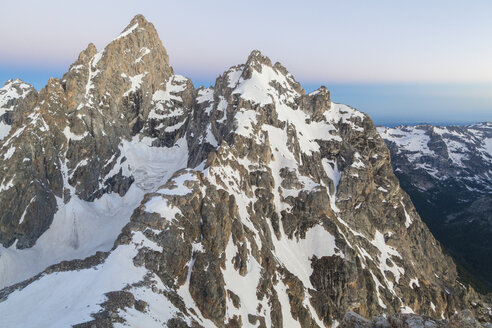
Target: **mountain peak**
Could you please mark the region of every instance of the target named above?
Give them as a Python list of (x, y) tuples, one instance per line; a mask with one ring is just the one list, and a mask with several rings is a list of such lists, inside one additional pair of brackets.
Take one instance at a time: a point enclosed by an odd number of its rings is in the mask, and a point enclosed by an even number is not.
[[(70, 108), (74, 109), (80, 106), (99, 104), (108, 93), (118, 97), (122, 94), (128, 95), (137, 91), (141, 85), (149, 83), (155, 89), (166, 83), (173, 73), (166, 50), (163, 45), (153, 24), (147, 21), (143, 15), (136, 15), (122, 32), (100, 51), (91, 43), (87, 47), (79, 56), (78, 60), (72, 64), (68, 72), (64, 75), (63, 80), (67, 86)], [(152, 97), (151, 93), (144, 97)]]
[(9, 107), (8, 105), (12, 100), (26, 97), (27, 94), (35, 90), (33, 86), (25, 82), (18, 78), (12, 79), (7, 80), (2, 88), (0, 88), (0, 108)]
[(7, 80), (4, 84), (4, 87), (6, 87), (10, 85), (15, 86), (29, 86), (31, 85), (18, 78), (14, 78), (16, 79), (11, 79)]
[(143, 15), (140, 14), (135, 16), (121, 33), (106, 46), (105, 52), (110, 52), (119, 57), (129, 57), (137, 66), (160, 65), (169, 66), (169, 61), (166, 49), (165, 49), (153, 24), (147, 21)]
[(138, 14), (134, 16), (130, 22), (129, 26), (135, 25), (136, 24), (140, 25), (144, 25), (149, 23), (145, 17), (141, 14)]
[[(150, 34), (151, 38), (159, 39), (158, 34), (154, 27), (152, 23), (148, 22), (143, 15), (139, 14), (134, 17), (122, 32), (113, 41), (113, 42), (133, 34), (133, 33), (142, 31), (146, 34)], [(138, 33), (139, 35), (144, 33)]]
[(87, 63), (94, 55), (98, 52), (96, 47), (93, 43), (89, 43), (86, 49), (85, 49), (81, 51), (76, 62), (71, 65), (73, 66), (79, 64)]
[(33, 86), (17, 78), (18, 79), (11, 79), (5, 82), (4, 86), (0, 88), (0, 141), (10, 133), (12, 123), (16, 116), (19, 116), (21, 111), (26, 108), (31, 101), (37, 97), (37, 91)]
[(256, 50), (252, 50), (247, 59), (246, 64), (248, 66), (256, 64), (264, 64), (272, 67), (272, 63), (270, 59), (266, 56), (261, 53), (261, 51), (254, 49)]
[(247, 79), (251, 78), (252, 73), (251, 69), (255, 70), (260, 73), (262, 73), (262, 66), (264, 65), (268, 67), (273, 68), (272, 62), (271, 61), (268, 57), (264, 55), (258, 50), (252, 50), (248, 57), (246, 62), (245, 65), (245, 73), (244, 77)]
[(281, 99), (286, 100), (287, 94), (293, 97), (297, 94), (297, 97), (305, 93), (301, 86), (287, 70), (287, 69), (278, 62), (273, 64), (269, 57), (265, 56), (258, 50), (252, 50), (244, 64), (234, 66), (224, 73), (225, 79), (228, 87), (237, 89), (232, 93), (241, 93), (243, 98), (252, 100), (254, 98), (261, 104), (271, 103), (273, 92)]

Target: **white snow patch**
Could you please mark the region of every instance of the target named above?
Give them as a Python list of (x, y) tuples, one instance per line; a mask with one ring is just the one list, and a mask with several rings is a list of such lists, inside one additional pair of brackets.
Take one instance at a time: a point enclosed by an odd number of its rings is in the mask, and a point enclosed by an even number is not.
[(370, 269), (369, 271), (370, 273), (376, 286), (376, 292), (379, 306), (383, 308), (384, 309), (388, 308), (387, 307), (381, 298), (380, 288), (384, 288), (384, 287), (379, 280)]
[(211, 124), (208, 124), (206, 132), (205, 142), (207, 142), (214, 147), (218, 147), (218, 142), (215, 137), (211, 129)]
[(291, 311), (290, 301), (287, 292), (287, 286), (283, 282), (281, 278), (279, 278), (277, 284), (273, 286), (277, 293), (278, 299), (280, 303), (281, 307), (282, 316), (283, 322), (283, 326), (291, 328), (297, 327), (301, 327), (299, 322), (293, 318)]
[[(229, 80), (229, 87), (236, 87), (232, 94), (240, 94), (240, 97), (246, 100), (250, 100), (260, 104), (260, 106), (273, 103), (273, 96), (278, 92), (270, 85), (272, 82), (276, 82), (283, 86), (284, 88), (292, 90), (285, 76), (276, 72), (273, 68), (265, 65), (262, 65), (260, 74), (256, 69), (252, 69), (252, 76), (248, 79), (239, 78), (236, 86), (233, 80)], [(230, 72), (229, 76), (235, 80), (239, 74), (239, 71), (235, 71), (234, 73)]]
[(305, 287), (313, 288), (309, 278), (313, 271), (311, 267), (311, 260), (315, 255), (318, 259), (324, 256), (331, 256), (336, 255), (344, 258), (344, 254), (336, 248), (335, 237), (320, 225), (317, 225), (306, 231), (306, 235), (304, 239), (290, 239), (284, 234), (279, 240), (275, 236), (272, 228), (272, 238), (275, 251), (275, 255), (281, 264), (288, 270), (299, 278), (303, 283)]
[(381, 253), (378, 255), (379, 265), (379, 269), (385, 279), (385, 282), (391, 292), (396, 295), (393, 288), (394, 284), (386, 278), (386, 272), (388, 271), (392, 273), (395, 279), (395, 282), (398, 283), (401, 276), (405, 273), (404, 269), (396, 265), (396, 263), (392, 262), (394, 264), (392, 266), (388, 266), (387, 261), (391, 261), (391, 257), (395, 256), (401, 258), (401, 256), (395, 248), (386, 244), (384, 236), (380, 231), (376, 230), (374, 238), (371, 242), (379, 251)]
[(235, 88), (238, 83), (241, 77), (243, 71), (243, 67), (239, 67), (232, 70), (231, 70), (227, 73), (228, 81), (228, 87), (231, 88)]
[(157, 192), (166, 195), (174, 196), (175, 195), (183, 196), (190, 193), (193, 190), (188, 187), (185, 184), (186, 181), (197, 181), (197, 179), (194, 173), (190, 172), (187, 172), (174, 177), (168, 182), (174, 182), (174, 188), (170, 189), (167, 187), (163, 187), (158, 189)]
[(35, 195), (30, 201), (28, 205), (26, 207), (20, 219), (18, 224), (21, 225), (24, 220), (25, 216), (27, 212), (27, 210), (36, 197)]
[(141, 54), (135, 61), (135, 63), (137, 63), (141, 62), (144, 56), (148, 55), (151, 51), (147, 47), (143, 47), (140, 51), (139, 54)]
[(412, 279), (411, 279), (409, 284), (410, 288), (414, 289), (414, 286), (420, 287), (419, 281), (418, 278), (414, 278)]
[(165, 218), (174, 219), (176, 214), (182, 214), (178, 207), (168, 205), (167, 199), (160, 196), (155, 196), (145, 203), (145, 211), (149, 213), (158, 213), (161, 217)]
[(151, 147), (152, 139), (145, 137), (141, 139), (136, 136), (130, 141), (123, 141), (120, 147), (122, 153), (121, 157), (125, 156), (127, 159), (122, 165), (124, 175), (128, 176), (133, 175), (135, 179), (135, 184), (141, 189), (145, 191), (151, 191), (162, 185), (171, 177), (173, 173), (182, 168), (186, 167), (188, 156), (188, 150), (186, 138), (179, 139), (174, 146), (169, 148), (163, 147)]
[(63, 133), (67, 139), (68, 140), (74, 140), (76, 141), (81, 140), (85, 137), (89, 135), (89, 133), (90, 132), (86, 131), (81, 135), (77, 135), (72, 132), (71, 133), (70, 127), (66, 126), (63, 131)]
[(121, 38), (123, 38), (129, 35), (138, 27), (138, 23), (136, 23), (133, 25), (114, 39), (111, 41), (113, 42)]
[(403, 208), (405, 216), (405, 227), (408, 228), (409, 228), (413, 221), (412, 219), (406, 210), (406, 209), (403, 203), (401, 202), (400, 202)]
[(0, 122), (0, 141), (8, 135), (11, 129), (11, 126), (1, 121)]
[(142, 79), (148, 74), (147, 72), (145, 73), (139, 74), (129, 78), (131, 83), (131, 85), (130, 89), (123, 94), (124, 97), (128, 96), (129, 94), (134, 92), (141, 88)]
[(90, 92), (94, 87), (93, 78), (97, 76), (100, 71), (96, 69), (97, 70), (94, 70), (97, 66), (98, 63), (102, 57), (104, 50), (103, 51), (96, 53), (89, 63), (88, 68), (88, 80), (86, 84), (86, 90), (85, 97), (90, 99), (88, 99), (89, 104), (91, 102), (91, 98), (89, 97), (90, 93)]
[(484, 146), (483, 148), (485, 152), (487, 152), (491, 157), (492, 155), (492, 138), (486, 138), (483, 140)]
[(170, 133), (174, 132), (174, 131), (178, 130), (182, 127), (185, 122), (184, 120), (183, 120), (171, 126), (167, 126), (164, 130), (165, 132)]
[[(123, 323), (114, 323), (114, 327), (134, 327), (157, 328), (162, 328), (169, 318), (176, 317), (180, 312), (161, 292), (154, 293), (151, 288), (145, 287), (135, 287), (129, 290), (134, 296), (136, 299), (141, 300), (147, 303), (147, 306), (145, 312), (141, 312), (132, 307), (121, 309), (118, 312), (125, 322)], [(166, 291), (167, 289), (158, 278), (154, 280), (158, 291)], [(191, 322), (188, 318), (184, 317), (182, 318), (188, 326), (191, 326)]]
[(339, 171), (338, 168), (336, 161), (331, 162), (327, 159), (323, 158), (322, 161), (322, 165), (327, 175), (333, 182), (334, 190), (332, 195), (330, 195), (330, 200), (332, 209), (336, 212), (340, 212), (336, 206), (336, 199), (337, 189), (339, 182), (341, 178), (342, 172)]
[(260, 281), (262, 267), (253, 256), (248, 255), (247, 264), (247, 273), (243, 276), (239, 274), (239, 272), (234, 269), (233, 259), (238, 252), (237, 246), (233, 244), (232, 237), (230, 237), (225, 253), (226, 255), (226, 268), (222, 271), (226, 288), (230, 290), (240, 298), (240, 307), (238, 310), (228, 298), (227, 301), (227, 317), (231, 318), (235, 315), (239, 315), (243, 318), (247, 318), (249, 313), (250, 314), (264, 315), (267, 322), (267, 326), (270, 326), (270, 320), (269, 313), (259, 313), (257, 311), (259, 303), (263, 305), (263, 312), (269, 307), (266, 302), (258, 300), (256, 295), (257, 287)]
[(253, 137), (253, 133), (254, 127), (257, 123), (257, 119), (256, 118), (257, 112), (253, 110), (241, 110), (236, 113), (235, 116), (237, 126), (235, 132), (240, 135), (242, 135), (248, 138)]
[(400, 308), (400, 312), (406, 314), (412, 314), (415, 312), (408, 306), (405, 305)]
[(5, 153), (3, 157), (4, 160), (6, 160), (10, 159), (13, 155), (16, 149), (15, 147), (11, 146)]
[(214, 99), (214, 92), (213, 88), (205, 88), (199, 90), (197, 96), (197, 103), (199, 103), (212, 102)]
[(140, 282), (148, 271), (143, 267), (135, 267), (132, 260), (137, 254), (136, 244), (132, 243), (128, 245), (121, 245), (115, 249), (103, 263), (93, 268), (74, 271), (57, 272), (43, 276), (38, 280), (30, 284), (21, 290), (14, 291), (5, 301), (0, 303), (0, 315), (2, 319), (2, 324), (8, 327), (22, 327), (26, 328), (45, 327), (68, 327), (78, 323), (92, 320), (91, 313), (96, 313), (101, 309), (99, 304), (105, 301), (105, 293), (122, 289), (129, 284)]

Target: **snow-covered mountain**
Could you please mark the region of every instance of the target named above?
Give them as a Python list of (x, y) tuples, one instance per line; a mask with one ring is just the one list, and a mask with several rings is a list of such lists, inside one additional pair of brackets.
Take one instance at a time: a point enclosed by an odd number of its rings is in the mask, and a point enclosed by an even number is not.
[[(430, 177), (436, 181), (452, 181), (458, 183), (463, 189), (483, 195), (492, 193), (492, 122), (462, 126), (452, 126), (442, 127), (429, 125), (401, 126), (394, 128), (378, 127), (378, 130), (389, 145), (390, 150), (394, 150), (394, 164), (398, 165), (395, 171), (405, 173), (407, 169), (418, 170), (423, 174), (422, 180), (413, 182), (416, 188), (427, 191), (434, 187), (434, 183), (426, 183), (425, 178)], [(467, 202), (472, 195), (467, 193), (458, 197), (460, 201)], [(400, 165), (404, 161), (411, 163), (412, 167)]]
[[(400, 320), (402, 326), (422, 318), (411, 313), (430, 316), (436, 325), (473, 318), (469, 312), (454, 313), (469, 308), (480, 322), (490, 321), (490, 308), (485, 298), (459, 283), (454, 263), (442, 250), (418, 215), (409, 197), (401, 189), (390, 164), (390, 153), (369, 117), (349, 106), (333, 103), (326, 87), (307, 94), (284, 67), (253, 50), (245, 63), (230, 68), (217, 78), (214, 88), (195, 89), (190, 80), (174, 73), (165, 50), (152, 24), (139, 15), (134, 18), (123, 32), (99, 52), (91, 43), (61, 80), (53, 79), (27, 102), (9, 103), (12, 120), (4, 122), (8, 130), (0, 143), (0, 278), (0, 326), (10, 327), (165, 327), (337, 327), (349, 327), (353, 320), (365, 321), (351, 312), (368, 317), (379, 315), (378, 322)], [(10, 92), (11, 84), (7, 83), (3, 90)]]
[(391, 151), (392, 164), (403, 188), (411, 197), (419, 213), (435, 235), (468, 271), (479, 277), (489, 290), (492, 290), (492, 220), (492, 122), (462, 126), (441, 127), (428, 125), (410, 126), (401, 126), (394, 128), (379, 127), (378, 129)]

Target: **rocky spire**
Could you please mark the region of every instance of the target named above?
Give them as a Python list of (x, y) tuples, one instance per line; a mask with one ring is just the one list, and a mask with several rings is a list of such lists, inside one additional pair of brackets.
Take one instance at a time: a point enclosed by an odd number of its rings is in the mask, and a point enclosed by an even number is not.
[[(260, 51), (255, 49), (256, 50), (252, 50), (247, 59), (245, 65), (247, 67), (253, 68), (254, 69), (260, 73), (262, 72), (262, 65), (265, 65), (269, 67), (272, 67), (272, 63), (270, 59), (266, 56), (263, 55)], [(245, 76), (244, 78), (249, 78)]]
[(133, 18), (128, 26), (99, 53), (92, 43), (80, 54), (78, 59), (63, 78), (67, 86), (67, 91), (71, 105), (76, 108), (81, 104), (86, 105), (99, 102), (108, 92), (113, 98), (134, 92), (142, 85), (149, 85), (152, 92), (163, 87), (173, 73), (172, 69), (169, 65), (169, 59), (166, 51), (153, 25), (146, 20), (142, 15), (138, 15)]
[[(28, 97), (29, 105), (17, 119), (11, 119), (12, 114), (5, 118), (2, 111), (2, 131), (9, 132), (11, 122), (16, 135), (9, 141), (13, 154), (0, 157), (0, 171), (5, 189), (0, 194), (0, 202), (11, 203), (0, 214), (0, 221), (3, 227), (0, 231), (0, 242), (8, 247), (17, 239), (17, 247), (31, 247), (37, 239), (51, 225), (57, 206), (57, 196), (60, 203), (68, 203), (74, 196), (90, 202), (109, 192), (124, 195), (134, 180), (130, 175), (125, 176), (119, 170), (125, 159), (118, 161), (121, 140), (128, 140), (139, 133), (156, 137), (155, 144), (173, 145), (183, 134), (185, 126), (167, 132), (166, 127), (185, 122), (194, 100), (194, 87), (187, 78), (174, 76), (166, 51), (153, 25), (138, 14), (119, 35), (100, 51), (91, 43), (81, 53), (61, 80), (51, 79), (38, 97), (37, 92), (31, 92), (34, 98)], [(19, 83), (14, 81), (6, 86), (10, 91), (5, 95), (10, 95)], [(26, 176), (36, 181), (24, 188)], [(9, 148), (5, 145), (5, 149), (0, 149), (0, 153), (7, 152)], [(179, 115), (172, 115), (167, 112), (175, 110)], [(15, 205), (10, 199), (19, 199)], [(38, 136), (31, 142), (32, 135)], [(50, 164), (38, 165), (44, 161)], [(12, 100), (5, 104), (11, 106)]]

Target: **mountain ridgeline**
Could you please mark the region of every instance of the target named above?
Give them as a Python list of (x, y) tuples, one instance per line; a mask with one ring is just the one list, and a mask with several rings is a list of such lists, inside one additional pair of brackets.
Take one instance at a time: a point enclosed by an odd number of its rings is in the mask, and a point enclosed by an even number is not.
[(281, 64), (272, 62), (258, 51), (251, 52), (245, 63), (230, 68), (218, 77), (214, 87), (195, 89), (191, 80), (174, 73), (166, 52), (152, 24), (139, 14), (119, 36), (99, 51), (91, 43), (61, 79), (51, 79), (39, 93), (21, 80), (10, 80), (0, 91), (0, 244), (0, 322), (7, 327), (142, 327), (355, 327), (406, 327), (413, 322), (442, 327), (467, 322), (479, 327), (492, 319), (487, 299), (459, 282), (456, 267), (419, 217), (408, 195), (402, 191), (392, 169), (389, 150), (368, 116), (348, 106), (331, 102), (329, 92), (324, 86), (308, 95)]

